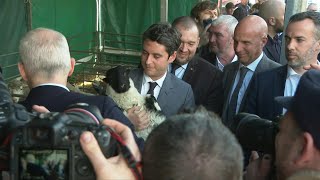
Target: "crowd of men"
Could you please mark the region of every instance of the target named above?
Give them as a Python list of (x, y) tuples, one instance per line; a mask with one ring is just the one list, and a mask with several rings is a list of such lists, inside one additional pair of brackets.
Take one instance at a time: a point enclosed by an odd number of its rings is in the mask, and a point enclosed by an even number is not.
[[(248, 179), (269, 179), (271, 176), (273, 161), (276, 168), (276, 175), (279, 180), (290, 178), (305, 179), (310, 176), (320, 178), (320, 124), (317, 120), (319, 114), (317, 110), (320, 105), (320, 66), (317, 58), (320, 51), (320, 13), (312, 11), (298, 13), (291, 16), (288, 25), (284, 29), (284, 16), (285, 4), (280, 0), (270, 0), (260, 4), (258, 15), (249, 15), (248, 0), (242, 0), (236, 9), (232, 3), (226, 6), (226, 15), (220, 15), (216, 5), (209, 1), (204, 1), (196, 5), (189, 16), (178, 17), (171, 23), (154, 23), (142, 35), (141, 67), (131, 71), (130, 75), (136, 89), (143, 95), (150, 94), (154, 96), (167, 119), (152, 131), (145, 143), (135, 135), (134, 130), (147, 128), (150, 120), (146, 111), (135, 108), (127, 110), (126, 117), (109, 96), (92, 96), (71, 92), (66, 86), (68, 77), (72, 75), (75, 65), (75, 59), (71, 58), (66, 38), (60, 33), (52, 29), (40, 28), (29, 31), (22, 39), (19, 47), (21, 60), (18, 65), (21, 76), (28, 84), (31, 90), (26, 99), (21, 103), (30, 111), (34, 108), (38, 110), (40, 105), (54, 112), (61, 112), (71, 104), (82, 102), (97, 106), (106, 120), (102, 123), (113, 128), (123, 139), (133, 156), (136, 162), (142, 162), (143, 166), (140, 170), (144, 179), (223, 179), (227, 180)], [(278, 115), (283, 115), (275, 141), (275, 157), (254, 152), (255, 149), (243, 149), (230, 129), (236, 126), (234, 116), (241, 112), (248, 112), (273, 121)], [(134, 179), (134, 175), (123, 156), (105, 158), (92, 133), (86, 132), (81, 135), (80, 144), (92, 163), (98, 179)], [(282, 39), (285, 43), (284, 49), (287, 64), (279, 65)], [(251, 154), (249, 165), (244, 162), (248, 154)]]

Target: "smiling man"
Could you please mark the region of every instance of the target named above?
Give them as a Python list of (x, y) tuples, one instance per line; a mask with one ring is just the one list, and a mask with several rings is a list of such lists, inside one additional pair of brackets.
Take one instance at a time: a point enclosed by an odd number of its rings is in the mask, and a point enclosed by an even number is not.
[(191, 85), (194, 93), (196, 105), (203, 105), (207, 109), (215, 112), (220, 115), (221, 113), (223, 100), (222, 81), (222, 72), (217, 68), (205, 60), (199, 57), (195, 56), (196, 50), (199, 44), (199, 31), (197, 27), (196, 22), (190, 17), (186, 16), (182, 16), (175, 19), (172, 24), (181, 34), (181, 44), (177, 51), (177, 55), (169, 70), (172, 73), (179, 78)]
[(138, 91), (143, 95), (150, 94), (154, 96), (159, 104), (164, 115), (169, 116), (176, 114), (186, 108), (194, 108), (194, 96), (190, 85), (179, 79), (170, 73), (167, 73), (168, 65), (174, 61), (177, 54), (177, 50), (180, 45), (180, 40), (181, 34), (174, 28), (172, 28), (170, 24), (164, 23), (152, 24), (143, 34), (143, 48), (141, 58), (141, 62), (142, 68), (131, 71), (130, 75)]
[(234, 36), (234, 48), (235, 52), (239, 60), (227, 65), (224, 69), (223, 73), (224, 93), (224, 105), (222, 117), (224, 123), (229, 127), (232, 125), (234, 115), (238, 113), (243, 111), (247, 95), (249, 94), (247, 90), (248, 87), (254, 74), (270, 69), (281, 66), (275, 62), (270, 60), (263, 52), (263, 48), (267, 41), (267, 25), (265, 21), (260, 17), (254, 15), (250, 15), (241, 20), (238, 24), (235, 29)]

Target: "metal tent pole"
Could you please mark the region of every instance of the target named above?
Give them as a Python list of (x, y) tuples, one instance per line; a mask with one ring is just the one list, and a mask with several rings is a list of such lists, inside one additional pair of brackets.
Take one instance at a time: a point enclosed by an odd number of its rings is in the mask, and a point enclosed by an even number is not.
[(161, 3), (160, 8), (160, 21), (163, 22), (167, 22), (168, 20), (168, 0), (161, 0), (160, 3)]
[(102, 0), (96, 0), (96, 19), (95, 36), (95, 43), (96, 41), (95, 52), (98, 54), (95, 54), (95, 61), (100, 61), (101, 59), (101, 54), (103, 50), (104, 46), (103, 28), (102, 15)]

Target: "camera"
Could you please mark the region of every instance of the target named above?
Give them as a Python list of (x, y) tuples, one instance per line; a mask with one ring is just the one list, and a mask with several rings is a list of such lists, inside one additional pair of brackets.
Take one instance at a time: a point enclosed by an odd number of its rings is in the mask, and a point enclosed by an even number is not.
[(2, 143), (0, 150), (0, 169), (3, 177), (9, 176), (11, 180), (20, 179), (26, 180), (49, 179), (75, 179), (79, 180), (95, 179), (95, 174), (90, 162), (82, 150), (79, 140), (81, 133), (85, 131), (91, 131), (97, 140), (105, 157), (110, 157), (118, 154), (118, 149), (117, 140), (113, 138), (112, 133), (114, 133), (110, 127), (100, 125), (99, 122), (103, 119), (97, 107), (84, 104), (79, 104), (71, 105), (65, 112), (61, 113), (54, 112), (50, 113), (30, 113), (21, 105), (13, 103), (9, 92), (6, 85), (3, 80), (1, 72), (0, 75), (0, 139)]
[(275, 138), (279, 130), (278, 125), (278, 119), (273, 121), (265, 119), (263, 119), (256, 115), (247, 113), (240, 113), (235, 116), (234, 120), (235, 124), (232, 129), (240, 143), (243, 148), (250, 150), (254, 150), (267, 154), (275, 155)]
[(80, 136), (83, 131), (91, 131), (95, 136), (106, 158), (116, 155), (117, 151), (116, 141), (112, 137), (107, 129), (108, 127), (99, 125), (96, 118), (88, 108), (89, 106), (82, 104), (77, 104), (70, 107), (63, 113), (54, 113), (40, 114), (34, 118), (28, 123), (23, 126), (16, 129), (12, 136), (10, 150), (10, 177), (13, 179), (68, 179), (75, 179), (79, 180), (86, 179), (95, 179), (94, 172), (88, 159), (81, 148), (79, 140)]

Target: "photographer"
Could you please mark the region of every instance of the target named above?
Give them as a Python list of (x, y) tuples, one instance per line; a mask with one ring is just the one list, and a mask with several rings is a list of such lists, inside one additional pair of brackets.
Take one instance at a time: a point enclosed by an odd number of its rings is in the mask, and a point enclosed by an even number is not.
[[(208, 179), (231, 180), (238, 180), (242, 179), (242, 152), (240, 146), (230, 131), (222, 124), (220, 118), (216, 115), (208, 112), (205, 110), (201, 109), (193, 113), (180, 114), (169, 118), (153, 130), (147, 140), (142, 157), (143, 168), (142, 173), (144, 179)], [(133, 179), (133, 176), (128, 167), (121, 156), (114, 158), (105, 159), (96, 141), (91, 133), (86, 132), (82, 134), (80, 142), (85, 153), (86, 153), (94, 167), (98, 179)], [(106, 124), (114, 128), (116, 132), (120, 134), (134, 154), (137, 160), (139, 160), (138, 152), (130, 131), (124, 126), (117, 122), (111, 121), (105, 121)]]
[[(28, 84), (31, 90), (25, 101), (21, 102), (30, 112), (33, 105), (38, 105), (45, 106), (49, 111), (56, 112), (63, 112), (69, 105), (77, 103), (86, 103), (90, 105), (94, 105), (98, 107), (103, 117), (115, 119), (131, 128), (133, 130), (134, 128), (132, 124), (124, 115), (119, 108), (113, 101), (112, 99), (106, 96), (90, 96), (74, 92), (70, 92), (66, 85), (68, 76), (71, 76), (74, 70), (75, 60), (71, 58), (67, 41), (65, 37), (60, 33), (53, 30), (42, 28), (38, 28), (28, 32), (23, 38), (20, 43), (19, 51), (21, 57), (21, 61), (18, 65), (21, 76)], [(135, 136), (137, 143), (142, 150), (143, 140), (139, 139)]]
[[(294, 96), (292, 97), (277, 97), (276, 101), (280, 103), (287, 111), (284, 117), (280, 122), (279, 132), (276, 137), (275, 144), (276, 156), (275, 163), (278, 180), (288, 179), (290, 175), (292, 179), (306, 179), (312, 177), (315, 179), (320, 179), (320, 131), (319, 133), (320, 123), (319, 118), (320, 114), (319, 110), (320, 104), (320, 70), (308, 70), (301, 78)], [(270, 168), (266, 167), (271, 163), (266, 163), (265, 158), (259, 160), (256, 156), (254, 161), (250, 163), (247, 169), (246, 179), (256, 179), (267, 172)]]
[[(91, 132), (84, 132), (80, 138), (80, 142), (83, 150), (89, 158), (94, 168), (96, 175), (97, 180), (104, 179), (134, 179), (134, 176), (127, 164), (127, 163), (122, 155), (120, 155), (106, 159), (101, 151), (99, 146), (94, 136)], [(132, 133), (128, 127), (114, 120), (109, 119), (105, 119), (102, 123), (114, 129), (115, 132), (121, 136), (123, 140), (126, 144), (135, 158), (136, 161), (139, 162), (141, 161), (141, 155), (136, 143), (134, 140)]]

